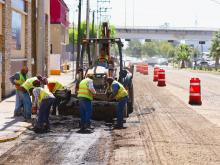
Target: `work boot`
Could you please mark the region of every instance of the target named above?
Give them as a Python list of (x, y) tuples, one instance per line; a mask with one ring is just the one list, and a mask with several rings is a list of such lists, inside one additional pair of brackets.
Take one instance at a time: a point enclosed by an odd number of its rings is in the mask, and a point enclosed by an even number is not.
[(91, 125), (91, 123), (87, 124), (86, 125), (86, 129), (94, 130), (95, 128), (95, 127)]
[(49, 124), (45, 123), (43, 125), (43, 129), (45, 132), (49, 132), (50, 131), (50, 127)]
[(21, 112), (14, 112), (14, 117), (18, 117), (23, 115), (22, 114)]
[(33, 131), (36, 133), (45, 133), (45, 132), (42, 127), (37, 126), (33, 128)]
[(124, 129), (126, 128), (122, 125), (124, 124), (116, 124), (115, 126), (114, 124), (114, 129)]

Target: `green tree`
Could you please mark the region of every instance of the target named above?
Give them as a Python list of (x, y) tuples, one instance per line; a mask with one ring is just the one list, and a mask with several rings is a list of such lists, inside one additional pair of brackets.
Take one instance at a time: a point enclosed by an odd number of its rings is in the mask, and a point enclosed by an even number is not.
[(126, 50), (126, 54), (128, 54), (135, 57), (140, 57), (142, 53), (142, 43), (138, 40), (133, 40), (129, 42), (128, 45), (127, 49)]
[(189, 61), (191, 53), (191, 50), (189, 46), (185, 44), (180, 44), (176, 49), (176, 55), (177, 61), (180, 61), (181, 63), (181, 68), (185, 68), (185, 62), (188, 61)]
[[(69, 39), (70, 43), (73, 43), (73, 31), (74, 33), (74, 39), (76, 44), (77, 40), (78, 32), (77, 27), (74, 27), (74, 29), (72, 28), (70, 28), (68, 34), (69, 32)], [(94, 34), (91, 33), (93, 33), (92, 30), (92, 24), (90, 24), (90, 38), (96, 38), (98, 29), (99, 29), (99, 34), (101, 34), (101, 30), (98, 26), (94, 25)], [(86, 36), (86, 23), (84, 20), (81, 24), (81, 32), (80, 32), (82, 36), (82, 38), (85, 38)], [(114, 38), (116, 34), (116, 31), (114, 26), (112, 25), (108, 26), (110, 27), (110, 32), (111, 30), (110, 34), (112, 38)]]
[(159, 50), (157, 42), (145, 42), (143, 45), (143, 49), (142, 47), (143, 51), (143, 54), (148, 56), (151, 57), (159, 54)]
[(212, 56), (215, 60), (215, 68), (217, 69), (219, 65), (220, 51), (220, 29), (217, 33), (216, 31), (214, 38), (212, 40), (212, 44), (210, 50)]

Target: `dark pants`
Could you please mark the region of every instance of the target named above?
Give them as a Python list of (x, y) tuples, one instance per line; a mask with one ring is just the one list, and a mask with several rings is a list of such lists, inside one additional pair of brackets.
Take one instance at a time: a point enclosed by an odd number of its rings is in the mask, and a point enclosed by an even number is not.
[(59, 105), (61, 101), (61, 99), (56, 97), (54, 100), (53, 105), (52, 104), (53, 109), (52, 114), (55, 115), (56, 113), (56, 109)]
[(91, 121), (89, 120), (91, 120), (92, 112), (92, 104), (91, 100), (83, 98), (79, 98), (80, 111), (81, 125), (82, 126), (89, 125)]
[(118, 101), (117, 108), (117, 125), (121, 127), (123, 126), (123, 122), (124, 112), (123, 114), (124, 110), (124, 109), (128, 99), (127, 95), (126, 97), (123, 98)]
[(44, 123), (45, 124), (49, 126), (49, 117), (50, 109), (54, 101), (54, 98), (46, 98), (48, 99), (44, 99), (41, 103), (39, 109), (38, 116), (37, 127), (39, 128), (43, 128)]

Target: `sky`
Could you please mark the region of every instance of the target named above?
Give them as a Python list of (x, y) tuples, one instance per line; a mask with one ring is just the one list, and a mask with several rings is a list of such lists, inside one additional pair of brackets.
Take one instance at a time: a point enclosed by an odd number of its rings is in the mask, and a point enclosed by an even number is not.
[[(201, 27), (220, 28), (220, 0), (109, 0), (112, 2), (106, 6), (111, 8), (109, 13), (111, 16), (110, 23), (116, 26), (159, 26), (163, 25), (167, 23), (172, 27)], [(77, 19), (77, 11), (78, 0), (64, 0), (70, 8), (70, 12), (69, 14), (70, 18), (70, 22), (72, 22), (73, 18), (76, 23)], [(82, 20), (85, 20), (86, 6), (86, 0), (81, 0), (83, 1), (82, 16)], [(96, 0), (90, 0), (91, 6), (91, 11), (97, 8)]]

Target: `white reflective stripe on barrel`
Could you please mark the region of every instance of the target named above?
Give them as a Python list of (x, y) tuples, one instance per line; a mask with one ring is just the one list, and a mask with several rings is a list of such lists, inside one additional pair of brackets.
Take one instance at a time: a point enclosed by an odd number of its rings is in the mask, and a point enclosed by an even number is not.
[(158, 79), (158, 81), (165, 81), (165, 79)]
[(200, 83), (191, 83), (189, 84), (195, 86), (200, 85)]
[(159, 72), (159, 74), (165, 74), (165, 72)]
[(190, 93), (190, 96), (201, 96), (201, 94), (199, 93)]

